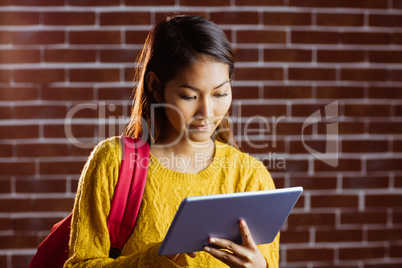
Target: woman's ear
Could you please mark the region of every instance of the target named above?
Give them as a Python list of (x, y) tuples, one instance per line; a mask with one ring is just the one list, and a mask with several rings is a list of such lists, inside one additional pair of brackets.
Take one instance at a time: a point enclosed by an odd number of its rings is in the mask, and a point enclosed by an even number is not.
[(146, 75), (146, 79), (147, 87), (154, 97), (156, 101), (161, 102), (163, 98), (162, 97), (160, 93), (161, 89), (161, 84), (158, 78), (155, 73), (151, 71)]

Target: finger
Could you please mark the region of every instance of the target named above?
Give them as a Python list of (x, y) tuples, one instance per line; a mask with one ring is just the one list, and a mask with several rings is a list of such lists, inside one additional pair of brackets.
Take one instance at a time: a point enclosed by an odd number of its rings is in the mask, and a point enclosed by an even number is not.
[(229, 266), (233, 266), (233, 265), (237, 266), (241, 266), (243, 263), (243, 261), (242, 260), (231, 253), (230, 252), (221, 250), (206, 246), (205, 248), (204, 246), (204, 251), (208, 253), (217, 259), (221, 261)]
[(195, 258), (197, 254), (196, 252), (192, 252), (188, 253), (185, 253), (192, 258)]
[[(216, 238), (210, 238), (209, 241), (210, 243), (215, 245), (222, 249), (225, 249), (230, 251), (236, 256), (243, 259), (248, 259), (249, 257), (249, 250), (244, 246), (239, 245), (231, 241), (226, 239)], [(217, 250), (222, 251), (222, 250), (217, 249)]]
[(248, 226), (244, 220), (241, 220), (239, 223), (240, 231), (242, 238), (242, 245), (253, 248), (255, 248), (257, 247), (253, 239), (249, 229)]

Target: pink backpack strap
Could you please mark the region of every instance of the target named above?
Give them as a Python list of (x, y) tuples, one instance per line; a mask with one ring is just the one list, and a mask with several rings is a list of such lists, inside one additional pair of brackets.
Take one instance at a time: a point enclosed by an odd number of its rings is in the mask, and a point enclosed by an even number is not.
[(124, 246), (134, 229), (144, 190), (146, 181), (149, 158), (149, 145), (144, 141), (140, 139), (134, 139), (127, 137), (120, 137), (124, 146), (119, 176), (112, 202), (111, 208), (107, 222), (111, 245), (109, 256), (113, 258), (119, 257)]

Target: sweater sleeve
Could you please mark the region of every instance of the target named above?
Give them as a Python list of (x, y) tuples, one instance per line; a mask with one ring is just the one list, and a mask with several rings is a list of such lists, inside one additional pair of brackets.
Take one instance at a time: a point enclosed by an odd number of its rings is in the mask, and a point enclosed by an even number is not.
[[(251, 168), (248, 181), (245, 191), (267, 190), (276, 189), (272, 178), (266, 167), (258, 160), (252, 157), (249, 158)], [(258, 247), (265, 258), (267, 262), (269, 268), (279, 268), (279, 242), (280, 232), (278, 234), (272, 243), (268, 244), (259, 245)]]
[(119, 139), (115, 138), (101, 143), (95, 148), (88, 160), (82, 172), (75, 201), (71, 228), (70, 241), (69, 258), (64, 267), (68, 268), (75, 267), (177, 267), (186, 266), (187, 261), (184, 257), (181, 262), (175, 263), (171, 261), (165, 256), (159, 256), (157, 252), (160, 246), (160, 243), (149, 244), (141, 251), (133, 253), (127, 256), (122, 256), (116, 259), (109, 258), (110, 240), (107, 225), (107, 218), (111, 207), (111, 203), (115, 188), (118, 178), (121, 160), (121, 151)]

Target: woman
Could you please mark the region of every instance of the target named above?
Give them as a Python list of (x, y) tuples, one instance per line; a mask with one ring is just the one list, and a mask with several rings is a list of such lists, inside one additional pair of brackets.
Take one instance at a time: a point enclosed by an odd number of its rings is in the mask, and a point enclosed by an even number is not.
[(150, 143), (150, 160), (146, 185), (139, 214), (134, 231), (122, 251), (122, 256), (115, 260), (108, 257), (110, 244), (106, 222), (119, 172), (121, 153), (121, 146), (118, 138), (113, 138), (99, 144), (87, 162), (81, 177), (75, 205), (71, 235), (70, 258), (64, 267), (228, 267), (278, 267), (279, 255), (279, 234), (272, 244), (256, 246), (244, 221), (238, 224), (244, 241), (241, 245), (220, 238), (210, 238), (210, 242), (226, 250), (205, 247), (203, 252), (163, 256), (159, 256), (157, 252), (180, 203), (185, 197), (203, 195), (271, 189), (275, 187), (268, 172), (261, 162), (237, 150), (230, 127), (228, 113), (231, 103), (231, 81), (234, 69), (235, 55), (224, 34), (214, 23), (201, 17), (173, 16), (159, 23), (149, 34), (139, 60), (141, 67), (138, 72), (131, 120), (126, 130), (126, 136), (141, 137)]

